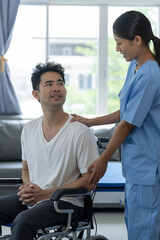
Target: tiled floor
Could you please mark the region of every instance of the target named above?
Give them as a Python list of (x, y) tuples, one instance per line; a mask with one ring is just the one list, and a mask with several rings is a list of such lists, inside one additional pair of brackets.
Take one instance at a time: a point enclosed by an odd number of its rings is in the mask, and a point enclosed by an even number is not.
[(121, 209), (121, 211), (115, 210), (111, 211), (110, 209), (110, 211), (100, 212), (96, 212), (95, 214), (97, 221), (97, 233), (100, 234), (104, 236), (110, 240), (127, 240), (127, 233), (125, 224), (124, 219), (124, 213)]
[[(97, 222), (97, 233), (104, 236), (110, 240), (127, 240), (127, 234), (125, 225), (124, 220), (124, 215), (123, 210), (109, 210), (104, 212), (100, 211), (96, 211), (95, 214)], [(5, 227), (4, 229), (3, 227), (3, 231), (6, 235), (9, 231), (9, 228)], [(94, 231), (93, 229), (93, 233), (94, 235)]]

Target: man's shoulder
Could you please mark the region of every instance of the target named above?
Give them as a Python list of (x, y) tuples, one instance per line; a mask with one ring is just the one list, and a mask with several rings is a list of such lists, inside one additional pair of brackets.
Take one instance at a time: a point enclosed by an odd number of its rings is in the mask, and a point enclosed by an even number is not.
[(28, 128), (26, 129), (31, 128), (37, 126), (42, 120), (42, 115), (41, 117), (31, 120), (29, 120), (29, 121), (25, 123), (24, 128)]
[[(88, 131), (89, 130), (90, 132), (90, 128), (85, 125), (84, 124), (77, 121), (73, 122), (70, 122), (70, 126), (71, 126), (76, 129), (80, 129), (81, 131), (84, 130), (84, 131), (87, 130)], [(74, 117), (71, 115), (69, 115), (70, 120)]]
[[(73, 122), (69, 122), (69, 127), (71, 130), (72, 134), (81, 135), (88, 135), (88, 137), (92, 137), (90, 136), (94, 135), (93, 131), (87, 126), (82, 123), (81, 123), (77, 121)], [(73, 117), (71, 115), (70, 121)]]

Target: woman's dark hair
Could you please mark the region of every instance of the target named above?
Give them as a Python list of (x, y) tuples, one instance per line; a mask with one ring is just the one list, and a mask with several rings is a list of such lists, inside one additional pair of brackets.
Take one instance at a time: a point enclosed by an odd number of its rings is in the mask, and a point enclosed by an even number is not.
[(59, 64), (57, 64), (54, 62), (47, 62), (45, 63), (41, 63), (37, 64), (33, 70), (31, 77), (31, 79), (33, 90), (38, 90), (39, 88), (40, 81), (41, 79), (40, 80), (41, 75), (47, 72), (56, 72), (60, 74), (62, 78), (64, 83), (65, 83), (65, 77), (64, 79), (65, 74), (64, 73), (65, 69)]
[(151, 39), (153, 41), (154, 49), (154, 53), (157, 61), (160, 67), (160, 40), (158, 37), (154, 36), (150, 22), (146, 16), (140, 12), (136, 11), (128, 11), (119, 16), (115, 21), (113, 25), (113, 33), (118, 36), (129, 40), (133, 40), (137, 35), (141, 37), (143, 42), (147, 45), (149, 46), (149, 43)]

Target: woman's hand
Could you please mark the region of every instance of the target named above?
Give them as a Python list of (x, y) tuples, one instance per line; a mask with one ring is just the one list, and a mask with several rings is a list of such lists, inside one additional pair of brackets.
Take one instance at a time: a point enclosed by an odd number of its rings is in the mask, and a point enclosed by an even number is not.
[(91, 119), (85, 118), (79, 115), (75, 114), (71, 114), (74, 118), (71, 119), (71, 122), (77, 121), (82, 123), (89, 127), (91, 127)]
[(104, 161), (105, 160), (100, 157), (94, 161), (89, 167), (88, 170), (93, 171), (90, 178), (89, 182), (94, 185), (98, 183), (98, 182), (104, 175), (107, 169), (108, 162)]

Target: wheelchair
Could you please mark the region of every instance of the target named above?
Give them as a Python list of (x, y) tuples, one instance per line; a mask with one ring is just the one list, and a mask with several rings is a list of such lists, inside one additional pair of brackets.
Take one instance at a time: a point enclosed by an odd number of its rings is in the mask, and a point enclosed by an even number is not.
[[(59, 240), (63, 239), (76, 240), (108, 240), (107, 238), (101, 235), (91, 235), (91, 231), (93, 228), (93, 209), (92, 202), (93, 204), (92, 194), (89, 192), (84, 188), (66, 188), (62, 189), (59, 189), (55, 191), (52, 195), (50, 199), (53, 203), (55, 210), (60, 214), (67, 214), (67, 223), (63, 223), (59, 225), (46, 228), (38, 230), (36, 238), (33, 239), (35, 240), (50, 240), (54, 239)], [(76, 220), (72, 220), (72, 213), (75, 211), (71, 209), (59, 209), (58, 204), (59, 200), (64, 196), (80, 196), (80, 195), (84, 196), (85, 214), (85, 218), (83, 219)], [(0, 225), (0, 240), (9, 240), (10, 235), (6, 235), (2, 236), (2, 229)], [(8, 224), (9, 227), (12, 224)]]

